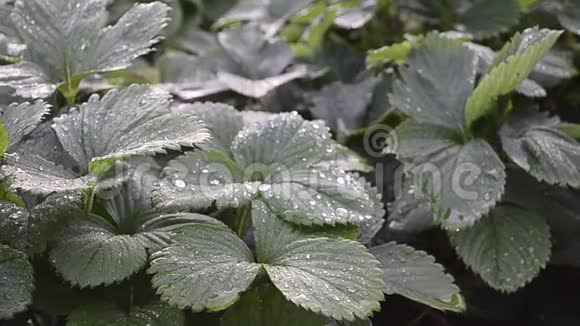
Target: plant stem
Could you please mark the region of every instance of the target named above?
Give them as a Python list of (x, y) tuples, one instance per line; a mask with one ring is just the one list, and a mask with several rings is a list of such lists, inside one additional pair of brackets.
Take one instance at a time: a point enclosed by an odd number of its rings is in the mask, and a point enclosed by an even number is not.
[(94, 202), (94, 198), (95, 194), (94, 187), (90, 187), (92, 188), (87, 189), (85, 195), (86, 196), (85, 201), (85, 212), (89, 214), (91, 213), (93, 206)]
[(236, 228), (236, 232), (241, 239), (243, 239), (248, 225), (247, 225), (250, 220), (251, 210), (251, 206), (252, 205), (248, 204), (236, 210), (236, 212), (238, 216)]

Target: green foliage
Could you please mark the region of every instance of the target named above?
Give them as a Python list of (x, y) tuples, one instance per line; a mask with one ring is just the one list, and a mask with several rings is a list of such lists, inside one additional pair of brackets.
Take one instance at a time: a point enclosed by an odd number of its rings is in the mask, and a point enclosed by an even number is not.
[(470, 229), (451, 234), (450, 238), (458, 253), (470, 268), (477, 272), (492, 287), (505, 292), (512, 292), (523, 286), (537, 275), (540, 269), (544, 267), (550, 256), (551, 245), (549, 228), (544, 218), (529, 210), (507, 205), (497, 207), (490, 215)]
[[(82, 325), (289, 325), (456, 324), (456, 313), (475, 323), (489, 315), (498, 323), (504, 319), (540, 325), (554, 323), (547, 305), (562, 317), (570, 300), (556, 289), (563, 282), (571, 293), (577, 289), (561, 273), (575, 275), (578, 258), (580, 155), (577, 80), (579, 13), (577, 1), (461, 0), (161, 0), (0, 0), (0, 323), (43, 326)], [(552, 264), (573, 266), (563, 272)], [(405, 300), (388, 300), (390, 295), (401, 295)], [(518, 291), (526, 287), (522, 295), (502, 295)], [(420, 312), (409, 300), (425, 306)]]
[(8, 246), (0, 245), (0, 283), (2, 286), (2, 295), (0, 301), (0, 319), (10, 318), (15, 314), (25, 310), (32, 300), (32, 293), (34, 289), (34, 281), (32, 271), (32, 267), (25, 254)]

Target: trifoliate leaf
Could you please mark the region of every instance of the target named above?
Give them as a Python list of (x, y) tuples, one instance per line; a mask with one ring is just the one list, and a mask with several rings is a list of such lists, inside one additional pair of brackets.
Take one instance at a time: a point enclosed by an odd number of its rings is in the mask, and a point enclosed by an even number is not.
[(535, 212), (515, 206), (505, 205), (500, 205), (493, 210), (490, 215), (486, 217), (469, 229), (450, 233), (450, 238), (459, 255), (469, 267), (477, 273), (493, 288), (507, 292), (513, 292), (523, 286), (536, 276), (546, 264), (550, 256), (551, 247), (549, 227), (544, 218)]
[(189, 153), (172, 161), (163, 172), (164, 179), (154, 193), (153, 197), (157, 205), (170, 209), (207, 208), (214, 204), (219, 208), (244, 206), (259, 195), (279, 214), (291, 222), (309, 225), (336, 224), (362, 224), (372, 229), (380, 225), (384, 213), (379, 195), (361, 178), (356, 175), (347, 173), (337, 167), (322, 164), (329, 154), (335, 153), (335, 149), (325, 126), (319, 121), (307, 122), (295, 113), (276, 115), (265, 121), (246, 127), (235, 138), (232, 146), (233, 160), (217, 152), (201, 153)]
[(339, 81), (326, 86), (311, 99), (313, 106), (309, 109), (315, 118), (324, 120), (331, 129), (347, 133), (364, 126), (364, 120), (366, 112), (373, 95), (374, 88), (378, 80), (372, 77), (368, 77), (358, 82), (350, 84), (346, 84)]
[(34, 289), (33, 269), (26, 254), (4, 245), (0, 244), (0, 320), (10, 318), (15, 314), (24, 311), (28, 305), (32, 303), (32, 293)]
[(39, 125), (42, 120), (49, 112), (49, 105), (41, 101), (38, 101), (34, 103), (13, 104), (6, 108), (1, 110), (2, 114), (2, 120), (10, 135), (10, 145), (12, 146), (20, 142), (23, 138), (29, 134)]
[(230, 149), (233, 141), (238, 133), (243, 129), (244, 125), (242, 115), (233, 107), (227, 104), (206, 102), (202, 103), (198, 102), (190, 105), (185, 104), (181, 105), (174, 109), (175, 112), (186, 113), (199, 117), (206, 125), (212, 135), (212, 139), (202, 147), (210, 149), (215, 149), (231, 156)]
[(182, 311), (160, 303), (141, 306), (132, 306), (130, 312), (128, 313), (112, 304), (101, 302), (101, 303), (82, 306), (74, 310), (68, 317), (68, 326), (125, 326), (129, 325), (134, 326), (185, 326), (185, 316)]
[(398, 159), (407, 165), (406, 169), (408, 173), (414, 180), (416, 196), (425, 200), (429, 203), (437, 221), (447, 228), (460, 228), (471, 225), (489, 211), (501, 197), (504, 191), (505, 179), (504, 165), (492, 147), (484, 140), (476, 138), (464, 144), (458, 141), (459, 137), (456, 133), (448, 129), (428, 124), (419, 124), (412, 122), (405, 122), (396, 128), (397, 142), (389, 149), (396, 154)]
[(3, 174), (11, 180), (12, 188), (25, 192), (29, 192), (35, 194), (42, 194), (46, 195), (57, 192), (64, 192), (72, 190), (81, 191), (87, 189), (93, 180), (92, 176), (79, 177), (74, 173), (63, 168), (38, 156), (32, 155), (19, 154), (15, 153), (6, 155), (5, 164), (1, 168)]
[(82, 168), (84, 173), (91, 171), (99, 162), (109, 164), (116, 160), (133, 156), (148, 155), (163, 153), (168, 149), (180, 150), (182, 146), (192, 146), (205, 142), (210, 136), (200, 120), (193, 115), (175, 113), (171, 111), (170, 94), (145, 86), (132, 86), (124, 91), (111, 91), (101, 98), (97, 95), (90, 96), (89, 102), (56, 119), (53, 127), (65, 149)]
[(240, 293), (248, 288), (260, 270), (260, 265), (255, 263), (250, 249), (225, 225), (215, 220), (208, 218), (208, 222), (195, 224), (180, 229), (174, 239), (174, 244), (167, 248), (154, 254), (149, 273), (153, 274), (153, 285), (161, 296), (162, 300), (180, 308), (188, 307), (197, 312), (206, 309), (213, 311), (224, 310), (238, 300)]
[(394, 86), (394, 92), (391, 98), (391, 104), (410, 116), (418, 122), (438, 125), (460, 131), (465, 128), (465, 122), (464, 110), (467, 99), (471, 94), (475, 81), (477, 57), (465, 47), (456, 41), (447, 39), (431, 34), (423, 40), (420, 46), (412, 51), (408, 59), (408, 67), (400, 67), (401, 80), (396, 82)]
[(335, 19), (335, 23), (338, 27), (346, 29), (357, 29), (361, 28), (369, 22), (373, 17), (375, 13), (377, 6), (377, 0), (360, 0), (358, 5), (352, 7), (347, 5), (339, 11), (338, 15)]
[(223, 26), (238, 21), (247, 21), (259, 23), (262, 28), (271, 36), (275, 34), (284, 24), (287, 20), (301, 10), (306, 8), (313, 0), (297, 0), (293, 1), (279, 0), (270, 0), (266, 1), (258, 0), (243, 0), (227, 12), (216, 23), (217, 26)]
[(352, 321), (356, 318), (364, 319), (380, 307), (379, 302), (384, 298), (382, 291), (386, 290), (382, 272), (376, 259), (359, 243), (344, 239), (309, 236), (296, 230), (277, 216), (263, 202), (254, 202), (252, 215), (255, 231), (258, 261), (263, 264), (271, 280), (288, 300), (304, 308), (338, 320), (348, 320)]
[(561, 32), (547, 29), (529, 28), (520, 33), (514, 35), (509, 43), (498, 53), (490, 70), (482, 79), (468, 100), (465, 109), (465, 117), (467, 126), (470, 127), (479, 119), (489, 114), (498, 98), (508, 94), (515, 90), (528, 76), (539, 61), (545, 56), (561, 34)]
[(274, 324), (281, 326), (292, 326), (296, 325), (309, 326), (319, 326), (323, 324), (324, 318), (309, 311), (303, 309), (286, 300), (282, 294), (274, 287), (266, 284), (255, 287), (244, 294), (240, 300), (224, 313), (222, 317), (221, 325), (228, 326), (241, 326), (245, 325), (260, 326), (268, 326)]
[(465, 310), (465, 303), (463, 298), (460, 293), (460, 289), (454, 284), (454, 280), (452, 276), (444, 272), (444, 267), (435, 262), (435, 258), (422, 251), (417, 251), (407, 245), (392, 243), (392, 242), (377, 247), (371, 248), (369, 252), (373, 253), (382, 264), (385, 275), (385, 280), (388, 294), (398, 294), (413, 300), (440, 310), (447, 310), (459, 312)]
[(263, 97), (278, 87), (295, 79), (306, 76), (307, 72), (306, 68), (300, 65), (289, 68), (294, 56), (288, 44), (280, 40), (271, 40), (257, 25), (250, 24), (228, 29), (218, 34), (219, 49), (212, 51), (201, 57), (195, 58), (183, 58), (195, 65), (193, 69), (188, 69), (186, 74), (178, 74), (184, 76), (175, 81), (172, 77), (171, 83), (164, 85), (183, 99), (193, 99), (229, 90), (251, 97), (259, 98)]
[(460, 14), (460, 19), (462, 26), (466, 32), (473, 34), (477, 39), (487, 38), (509, 30), (513, 26), (517, 24), (519, 19), (521, 8), (518, 0), (474, 0), (469, 8)]
[(557, 117), (550, 118), (545, 114), (531, 110), (519, 110), (514, 113), (500, 131), (501, 140), (505, 152), (513, 161), (540, 181), (544, 181), (550, 184), (569, 185), (575, 187), (580, 186), (580, 144), (557, 129), (559, 121)]
[(26, 97), (45, 97), (51, 94), (59, 84), (64, 83), (64, 91), (75, 93), (81, 79), (92, 73), (124, 69), (137, 57), (150, 51), (150, 47), (158, 41), (156, 37), (165, 25), (169, 7), (159, 2), (135, 5), (114, 26), (104, 27), (106, 23), (106, 2), (102, 0), (49, 0), (18, 0), (10, 16), (20, 37), (27, 45), (25, 63), (2, 68), (5, 79), (0, 80), (0, 84), (15, 88), (18, 95)]

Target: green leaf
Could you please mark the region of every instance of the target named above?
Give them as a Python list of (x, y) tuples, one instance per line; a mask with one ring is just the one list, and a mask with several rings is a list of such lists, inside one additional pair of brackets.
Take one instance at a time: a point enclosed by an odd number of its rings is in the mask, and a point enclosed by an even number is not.
[(90, 170), (104, 170), (98, 164), (103, 161), (108, 162), (133, 156), (140, 156), (166, 152), (167, 149), (179, 150), (183, 146), (193, 146), (204, 142), (210, 137), (203, 124), (195, 116), (171, 112), (171, 103), (169, 94), (159, 90), (144, 86), (133, 85), (124, 91), (111, 91), (101, 98), (97, 95), (91, 96), (88, 102), (64, 115), (55, 119), (54, 128), (64, 148), (86, 173)]
[(10, 145), (10, 135), (5, 125), (1, 120), (0, 123), (0, 158), (3, 158)]
[(5, 86), (14, 90), (14, 95), (20, 96), (26, 98), (44, 98), (51, 94), (56, 90), (57, 86), (50, 82), (49, 78), (40, 66), (33, 63), (25, 62), (11, 65), (0, 65), (0, 86)]
[(355, 174), (350, 174), (335, 168), (326, 169), (322, 168), (308, 169), (297, 169), (284, 170), (273, 175), (263, 184), (258, 189), (263, 199), (274, 212), (289, 222), (308, 225), (362, 224), (383, 216), (381, 197), (368, 185), (364, 179)]
[(357, 29), (361, 28), (365, 25), (374, 17), (377, 6), (377, 0), (360, 0), (357, 5), (354, 6), (344, 5), (339, 12), (338, 16), (336, 17), (334, 22), (338, 27), (346, 29)]
[(490, 70), (482, 79), (467, 102), (465, 109), (465, 117), (467, 126), (471, 128), (476, 121), (488, 115), (493, 109), (498, 98), (510, 93), (520, 86), (541, 59), (545, 56), (555, 43), (562, 32), (547, 29), (529, 28), (520, 33), (515, 34), (512, 38), (497, 55), (493, 64)]
[[(304, 77), (307, 73), (306, 67), (302, 65), (290, 66), (295, 58), (288, 44), (283, 41), (269, 37), (256, 24), (247, 24), (228, 29), (218, 34), (217, 38), (220, 48), (208, 52), (205, 56), (197, 57), (189, 57), (179, 56), (182, 61), (191, 62), (194, 68), (176, 74), (182, 78), (173, 79), (174, 83), (164, 85), (183, 99), (193, 99), (225, 91), (232, 90), (247, 97), (261, 98), (280, 86), (298, 78)], [(184, 65), (174, 65), (183, 70)]]
[(260, 23), (263, 29), (267, 31), (269, 35), (273, 35), (284, 25), (285, 21), (309, 5), (313, 0), (298, 0), (294, 1), (278, 0), (267, 1), (253, 0), (243, 0), (236, 5), (223, 15), (216, 23), (218, 27), (230, 24), (237, 21), (247, 21)]
[(439, 264), (435, 263), (435, 258), (422, 251), (418, 251), (409, 246), (398, 244), (392, 242), (377, 247), (371, 248), (369, 252), (373, 253), (382, 264), (385, 275), (385, 280), (388, 294), (398, 294), (436, 309), (453, 311), (458, 312), (465, 310), (465, 303), (463, 298), (460, 293), (460, 289), (453, 283), (454, 280), (452, 276), (444, 272), (444, 268)]
[[(2, 80), (0, 83), (16, 89), (17, 94), (27, 97), (45, 97), (51, 94), (59, 84), (64, 83), (62, 88), (64, 95), (75, 97), (81, 79), (92, 73), (124, 69), (136, 58), (150, 51), (150, 47), (159, 40), (155, 38), (166, 24), (166, 17), (169, 7), (159, 2), (135, 5), (113, 26), (105, 27), (107, 16), (106, 1), (100, 0), (29, 0), (18, 0), (10, 16), (20, 37), (26, 45), (26, 62), (20, 65), (9, 66), (6, 70), (8, 80)], [(23, 85), (21, 78), (26, 76), (27, 80)], [(33, 86), (28, 91), (24, 86)]]
[(406, 62), (411, 52), (413, 47), (409, 41), (402, 41), (404, 42), (397, 43), (383, 47), (378, 49), (372, 50), (368, 52), (366, 62), (369, 69), (379, 68), (388, 63), (392, 61), (398, 64), (402, 64)]
[(419, 46), (412, 51), (408, 59), (408, 67), (400, 67), (401, 80), (395, 83), (391, 100), (391, 104), (418, 122), (438, 125), (459, 131), (465, 128), (465, 122), (464, 110), (467, 99), (471, 94), (475, 81), (477, 57), (459, 42), (441, 37), (435, 34), (431, 34), (424, 39)]
[(235, 138), (232, 147), (234, 161), (217, 152), (203, 153), (189, 153), (172, 161), (163, 172), (164, 179), (153, 195), (155, 202), (162, 207), (174, 209), (204, 209), (214, 204), (219, 208), (244, 206), (259, 195), (279, 214), (291, 222), (308, 225), (337, 224), (360, 224), (373, 228), (382, 223), (381, 219), (384, 214), (381, 198), (372, 187), (356, 174), (349, 174), (325, 161), (330, 154), (336, 154), (336, 150), (326, 127), (319, 121), (304, 121), (297, 113), (276, 115), (269, 119), (245, 128)]
[(332, 145), (333, 150), (325, 156), (322, 161), (317, 164), (316, 163), (316, 167), (327, 168), (336, 167), (346, 171), (350, 171), (371, 172), (373, 169), (366, 160), (366, 159), (354, 151), (343, 145), (337, 143)]
[(388, 225), (389, 229), (402, 232), (415, 233), (419, 233), (427, 230), (434, 226), (434, 216), (425, 200), (415, 197), (416, 187), (410, 179), (405, 177), (400, 191), (395, 192), (395, 198), (393, 202), (388, 203), (389, 212), (388, 219)]
[(7, 154), (5, 160), (6, 164), (1, 167), (2, 173), (10, 178), (12, 188), (18, 190), (35, 194), (47, 195), (55, 192), (60, 193), (68, 191), (83, 191), (89, 188), (91, 183), (95, 180), (90, 176), (80, 177), (60, 166), (46, 160), (38, 156), (27, 154), (16, 154)]
[(559, 121), (557, 117), (550, 118), (546, 114), (530, 110), (517, 110), (500, 130), (501, 140), (504, 150), (511, 160), (528, 172), (540, 181), (544, 181), (550, 184), (567, 185), (575, 187), (580, 186), (580, 144), (557, 129)]
[(520, 0), (518, 1), (520, 5), (523, 9), (527, 9), (531, 6), (538, 2), (538, 0)]
[(535, 212), (514, 206), (500, 205), (473, 227), (459, 232), (450, 232), (450, 238), (458, 254), (468, 266), (482, 277), (484, 281), (494, 288), (506, 292), (514, 292), (536, 277), (539, 272), (546, 264), (550, 256), (551, 249), (550, 232), (546, 219)]
[(353, 130), (364, 126), (364, 118), (373, 95), (374, 88), (378, 80), (372, 77), (368, 77), (357, 82), (348, 84), (337, 81), (322, 88), (311, 100), (313, 105), (309, 108), (314, 118), (324, 120), (331, 129), (341, 133), (350, 134)]
[(307, 72), (306, 67), (302, 66), (296, 66), (296, 69), (290, 70), (286, 73), (271, 77), (261, 79), (257, 79), (248, 78), (227, 72), (218, 72), (217, 76), (219, 81), (230, 89), (245, 96), (255, 98), (261, 98), (267, 95), (275, 89), (289, 82), (306, 76)]
[(211, 133), (212, 137), (208, 144), (201, 146), (209, 150), (214, 149), (231, 156), (230, 149), (233, 142), (237, 134), (243, 129), (244, 125), (242, 115), (233, 107), (229, 105), (221, 103), (204, 102), (202, 103), (198, 102), (190, 105), (187, 104), (181, 105), (174, 109), (175, 112), (186, 113), (197, 116), (204, 122)]
[(218, 41), (220, 45), (231, 59), (242, 66), (246, 73), (245, 77), (256, 79), (274, 76), (279, 74), (293, 61), (293, 55), (287, 43), (279, 40), (275, 41), (271, 41), (256, 25), (245, 25), (240, 27), (228, 29), (218, 34)]
[(324, 318), (301, 308), (286, 300), (282, 294), (274, 287), (270, 285), (261, 285), (253, 288), (243, 295), (240, 300), (224, 313), (222, 317), (221, 325), (228, 326), (243, 326), (247, 325), (258, 326), (268, 326), (273, 324), (281, 326), (292, 326), (296, 325), (309, 326), (319, 326), (323, 324)]
[(24, 311), (28, 305), (32, 303), (32, 293), (34, 289), (33, 269), (26, 254), (6, 246), (0, 244), (0, 320), (10, 318), (15, 314)]
[(580, 124), (564, 122), (560, 123), (556, 126), (557, 130), (571, 138), (576, 140), (580, 140)]
[(266, 169), (270, 171), (270, 167), (278, 169), (289, 168), (297, 169), (303, 167), (307, 167), (313, 164), (320, 162), (327, 152), (332, 150), (330, 146), (332, 141), (327, 127), (316, 121), (306, 121), (295, 112), (287, 114), (280, 114), (262, 123), (246, 128), (240, 132), (234, 140), (232, 147), (232, 151), (236, 162), (244, 169), (254, 164), (266, 165)]
[(412, 122), (405, 122), (395, 129), (397, 141), (388, 149), (397, 155), (397, 159), (406, 164), (405, 168), (415, 184), (415, 196), (424, 199), (430, 206), (431, 210), (435, 215), (436, 220), (446, 228), (461, 228), (471, 225), (491, 210), (503, 194), (505, 182), (505, 167), (495, 151), (486, 141), (476, 138), (464, 144), (458, 141), (459, 136), (452, 130), (428, 124), (419, 124)]
[(67, 326), (125, 326), (129, 325), (134, 326), (185, 326), (185, 316), (182, 311), (162, 304), (151, 304), (144, 306), (135, 306), (131, 307), (131, 311), (128, 313), (109, 303), (101, 303), (82, 306), (73, 311), (68, 317)]
[(10, 202), (0, 201), (0, 243), (4, 243), (25, 253), (28, 248), (28, 226), (29, 214), (28, 210)]
[(0, 243), (3, 243), (30, 255), (41, 253), (45, 248), (47, 242), (50, 241), (60, 227), (73, 217), (78, 217), (78, 214), (81, 210), (82, 199), (79, 194), (69, 193), (63, 194), (54, 194), (49, 196), (31, 209), (26, 209), (24, 203), (20, 203), (22, 206), (6, 201), (0, 201)]
[(577, 217), (577, 213), (580, 201), (578, 191), (570, 188), (552, 187), (541, 193), (538, 200), (534, 198), (534, 203), (543, 205), (539, 208), (546, 218), (550, 226), (550, 231), (552, 238), (552, 253), (550, 259), (550, 265), (563, 265), (580, 266), (580, 258), (577, 254), (580, 243), (580, 239), (576, 236), (580, 230), (580, 221)]
[(54, 247), (50, 253), (50, 260), (64, 279), (83, 288), (88, 286), (93, 287), (103, 284), (108, 285), (122, 280), (132, 275), (144, 267), (147, 261), (147, 254), (146, 249), (138, 239), (130, 235), (116, 234), (115, 230), (104, 222), (79, 221), (67, 227), (57, 238)]
[(165, 214), (157, 211), (151, 206), (149, 195), (152, 184), (157, 181), (156, 176), (145, 163), (141, 163), (133, 170), (127, 171), (126, 181), (112, 189), (97, 187), (100, 191), (95, 194), (97, 204), (105, 210), (100, 216), (84, 214), (78, 217), (56, 237), (50, 256), (51, 261), (65, 280), (81, 287), (106, 285), (124, 280), (143, 268), (148, 260), (148, 253), (155, 252), (169, 245), (174, 229), (208, 220), (205, 216), (189, 213)]
[(580, 25), (578, 22), (578, 18), (580, 15), (580, 5), (575, 1), (564, 1), (562, 2), (555, 2), (556, 6), (561, 5), (557, 9), (557, 16), (558, 20), (563, 27), (567, 30), (577, 35), (580, 35)]
[(206, 222), (181, 228), (173, 239), (175, 244), (158, 252), (153, 255), (150, 268), (148, 272), (153, 275), (153, 285), (161, 296), (162, 300), (180, 308), (190, 307), (195, 313), (207, 309), (211, 311), (224, 310), (238, 300), (240, 292), (246, 291), (260, 270), (260, 265), (255, 263), (252, 253), (242, 240), (223, 223), (208, 218)]
[(118, 20), (116, 24), (105, 28), (101, 31), (93, 49), (89, 50), (90, 56), (89, 65), (84, 67), (88, 72), (102, 72), (119, 70), (127, 68), (135, 59), (152, 51), (154, 45), (160, 41), (159, 35), (166, 26), (169, 19), (168, 12), (172, 9), (167, 5), (158, 1), (148, 3), (136, 4), (130, 9)]
[(40, 124), (43, 119), (50, 111), (50, 106), (42, 101), (37, 101), (33, 103), (26, 103), (17, 104), (15, 103), (2, 110), (2, 119), (10, 136), (10, 146), (13, 146), (21, 141), (24, 137), (28, 135)]
[(477, 39), (487, 38), (507, 31), (518, 22), (521, 10), (519, 0), (477, 0), (470, 2), (474, 3), (465, 11), (460, 14), (460, 20), (466, 32), (473, 34)]
[(4, 34), (8, 36), (15, 36), (16, 34), (13, 24), (10, 18), (10, 15), (13, 8), (12, 4), (7, 0), (0, 0), (0, 33)]
[(232, 207), (240, 207), (249, 203), (258, 193), (260, 183), (243, 179), (243, 174), (237, 164), (229, 159), (222, 153), (215, 151), (208, 152), (190, 152), (171, 161), (163, 171), (162, 175), (164, 179), (158, 188), (153, 193), (153, 199), (158, 206), (168, 208), (172, 210), (187, 209), (206, 209), (215, 204), (217, 208)]
[[(297, 57), (305, 58), (314, 56), (322, 51), (325, 42), (325, 37), (330, 29), (331, 29), (338, 14), (335, 8), (329, 8), (322, 4), (321, 4), (310, 7), (304, 15), (313, 14), (317, 16), (304, 22), (296, 22), (296, 25), (290, 25), (293, 26), (299, 26), (303, 30), (297, 43), (292, 43), (293, 51)], [(301, 26), (305, 24), (307, 25), (305, 27)]]
[(288, 300), (304, 308), (334, 319), (352, 321), (356, 318), (366, 318), (380, 307), (379, 301), (384, 299), (382, 291), (386, 290), (382, 271), (379, 267), (379, 262), (358, 242), (337, 238), (327, 238), (308, 235), (298, 231), (275, 215), (264, 203), (256, 202), (253, 205), (252, 218), (254, 223), (258, 261), (263, 264), (271, 280)]

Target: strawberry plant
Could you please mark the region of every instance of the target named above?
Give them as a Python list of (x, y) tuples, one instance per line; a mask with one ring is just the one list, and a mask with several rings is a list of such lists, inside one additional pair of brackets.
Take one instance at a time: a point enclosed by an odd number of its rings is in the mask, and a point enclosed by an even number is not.
[(382, 0), (323, 1), (185, 0), (0, 0), (0, 323), (8, 325), (366, 325), (390, 323), (398, 325), (466, 325), (502, 322), (538, 325), (574, 325), (578, 258), (580, 151), (576, 87), (578, 16), (574, 1)]

